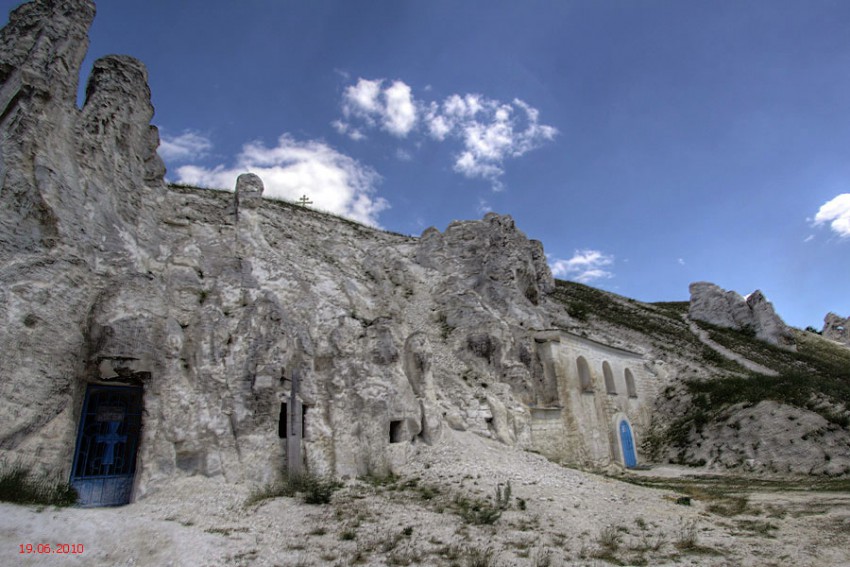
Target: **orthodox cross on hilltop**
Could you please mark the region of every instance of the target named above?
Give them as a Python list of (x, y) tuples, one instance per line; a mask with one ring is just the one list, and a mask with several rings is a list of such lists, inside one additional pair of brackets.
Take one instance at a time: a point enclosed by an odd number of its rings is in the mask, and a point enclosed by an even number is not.
[(307, 195), (302, 195), (302, 197), (298, 199), (297, 204), (303, 207), (306, 207), (307, 205), (311, 205), (314, 203), (305, 196)]

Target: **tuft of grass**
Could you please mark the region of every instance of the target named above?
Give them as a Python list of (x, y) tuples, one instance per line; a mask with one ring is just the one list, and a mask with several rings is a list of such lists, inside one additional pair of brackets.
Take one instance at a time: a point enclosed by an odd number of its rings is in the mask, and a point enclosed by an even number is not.
[(341, 484), (333, 478), (320, 476), (309, 473), (305, 473), (295, 476), (286, 476), (281, 480), (259, 488), (253, 491), (246, 502), (246, 507), (268, 499), (283, 497), (292, 497), (301, 494), (304, 503), (318, 505), (329, 503), (334, 492), (341, 488)]
[(61, 481), (48, 475), (38, 475), (33, 473), (30, 468), (21, 462), (11, 464), (3, 460), (0, 464), (0, 501), (23, 504), (48, 505), (66, 507), (76, 504), (78, 497), (76, 490), (67, 482)]
[(489, 547), (482, 549), (481, 548), (467, 547), (462, 553), (464, 567), (492, 567), (496, 565), (495, 557), (495, 553), (493, 549)]
[(493, 525), (501, 516), (502, 511), (499, 506), (493, 504), (486, 500), (475, 498), (469, 498), (461, 496), (457, 496), (453, 502), (454, 512), (460, 516), (465, 522), (475, 525)]
[(680, 529), (676, 540), (674, 543), (675, 547), (681, 551), (695, 551), (700, 547), (696, 523), (695, 521), (689, 521)]
[(713, 502), (706, 507), (706, 510), (710, 513), (728, 517), (742, 514), (746, 512), (748, 508), (748, 498), (745, 496), (739, 496), (720, 500)]
[(501, 484), (497, 484), (494, 495), (496, 507), (500, 510), (505, 510), (509, 508), (510, 504), (510, 500), (512, 493), (512, 489), (509, 479), (503, 489)]

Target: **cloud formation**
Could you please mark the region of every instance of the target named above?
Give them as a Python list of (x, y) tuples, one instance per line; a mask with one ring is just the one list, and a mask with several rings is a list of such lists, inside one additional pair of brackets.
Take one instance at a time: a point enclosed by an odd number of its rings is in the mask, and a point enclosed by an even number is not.
[[(368, 80), (360, 78), (355, 85), (348, 86), (343, 93), (343, 114), (346, 119), (360, 119), (368, 128), (377, 126), (397, 137), (406, 137), (416, 124), (417, 114), (410, 87), (401, 81), (395, 81), (384, 89), (384, 80)], [(355, 140), (362, 139), (362, 133), (347, 122), (337, 121), (333, 124), (340, 133), (347, 134)]]
[(614, 274), (606, 269), (614, 263), (614, 256), (605, 254), (597, 250), (585, 249), (575, 251), (574, 256), (568, 260), (557, 259), (549, 264), (554, 276), (564, 278), (581, 283), (588, 283), (595, 280), (612, 278)]
[(850, 193), (845, 193), (837, 196), (821, 206), (814, 218), (814, 225), (817, 226), (825, 223), (829, 223), (830, 228), (836, 233), (843, 238), (850, 237)]
[(441, 102), (418, 100), (413, 97), (411, 88), (402, 81), (394, 81), (387, 87), (383, 79), (371, 80), (360, 78), (356, 84), (347, 87), (343, 94), (342, 108), (344, 120), (336, 120), (333, 125), (339, 133), (358, 141), (365, 138), (362, 128), (379, 128), (401, 139), (418, 130), (438, 143), (451, 140), (460, 141), (461, 149), (455, 154), (453, 170), (469, 178), (481, 178), (490, 181), (496, 190), (501, 187), (499, 179), (504, 172), (504, 161), (518, 157), (553, 139), (557, 133), (556, 128), (539, 123), (539, 111), (518, 98), (508, 103), (486, 98), (477, 94), (453, 94)]
[(212, 147), (211, 140), (195, 131), (189, 130), (185, 130), (183, 133), (175, 137), (169, 136), (163, 133), (158, 151), (163, 160), (184, 162), (204, 157)]
[(212, 168), (190, 165), (177, 168), (178, 182), (202, 187), (234, 189), (237, 176), (248, 171), (261, 176), (265, 186), (264, 196), (293, 201), (304, 195), (314, 202), (313, 207), (352, 219), (369, 225), (378, 226), (377, 218), (379, 213), (389, 207), (387, 200), (373, 195), (381, 177), (372, 169), (318, 141), (300, 142), (285, 134), (278, 139), (276, 147), (267, 147), (259, 142), (251, 142), (244, 145), (233, 166), (218, 165)]

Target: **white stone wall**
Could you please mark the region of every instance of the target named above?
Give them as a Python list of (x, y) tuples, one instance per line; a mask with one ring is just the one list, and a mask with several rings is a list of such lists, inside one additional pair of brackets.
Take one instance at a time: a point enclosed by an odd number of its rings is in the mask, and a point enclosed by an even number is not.
[[(617, 427), (623, 415), (630, 422), (640, 463), (640, 439), (650, 422), (650, 400), (654, 398), (657, 390), (653, 374), (641, 355), (602, 344), (576, 335), (559, 331), (541, 333), (536, 336), (547, 381), (551, 379), (557, 384), (560, 412), (560, 431), (552, 422), (552, 411), (532, 410), (533, 422), (532, 430), (534, 448), (549, 457), (565, 462), (588, 466), (606, 466), (614, 462), (622, 464), (623, 458)], [(578, 362), (581, 358), (586, 362), (589, 376), (589, 385), (583, 384)], [(612, 392), (606, 385), (604, 367), (606, 363), (610, 369), (613, 385)], [(631, 393), (627, 380), (627, 369), (633, 378), (634, 387)]]

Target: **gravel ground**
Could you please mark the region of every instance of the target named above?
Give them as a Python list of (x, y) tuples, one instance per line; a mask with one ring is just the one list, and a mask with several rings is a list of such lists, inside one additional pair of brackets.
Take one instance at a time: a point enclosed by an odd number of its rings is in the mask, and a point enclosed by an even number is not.
[[(0, 505), (0, 539), (4, 565), (173, 566), (236, 565), (267, 566), (350, 565), (589, 565), (831, 566), (850, 565), (850, 495), (845, 493), (754, 493), (734, 513), (715, 508), (722, 503), (711, 496), (693, 499), (690, 505), (676, 504), (676, 491), (645, 488), (618, 480), (561, 467), (538, 455), (512, 449), (472, 434), (449, 431), (439, 447), (416, 446), (409, 463), (395, 480), (347, 481), (328, 505), (307, 505), (298, 498), (281, 497), (248, 504), (251, 488), (199, 477), (184, 478), (132, 505), (109, 509), (61, 509)], [(493, 502), (497, 486), (509, 482), (513, 493), (508, 506), (493, 524), (487, 524), (486, 505), (478, 515), (473, 510), (476, 502)], [(84, 544), (84, 552), (76, 555), (20, 554), (20, 545), (24, 544)], [(682, 469), (667, 467), (638, 474), (665, 477), (681, 476)]]

